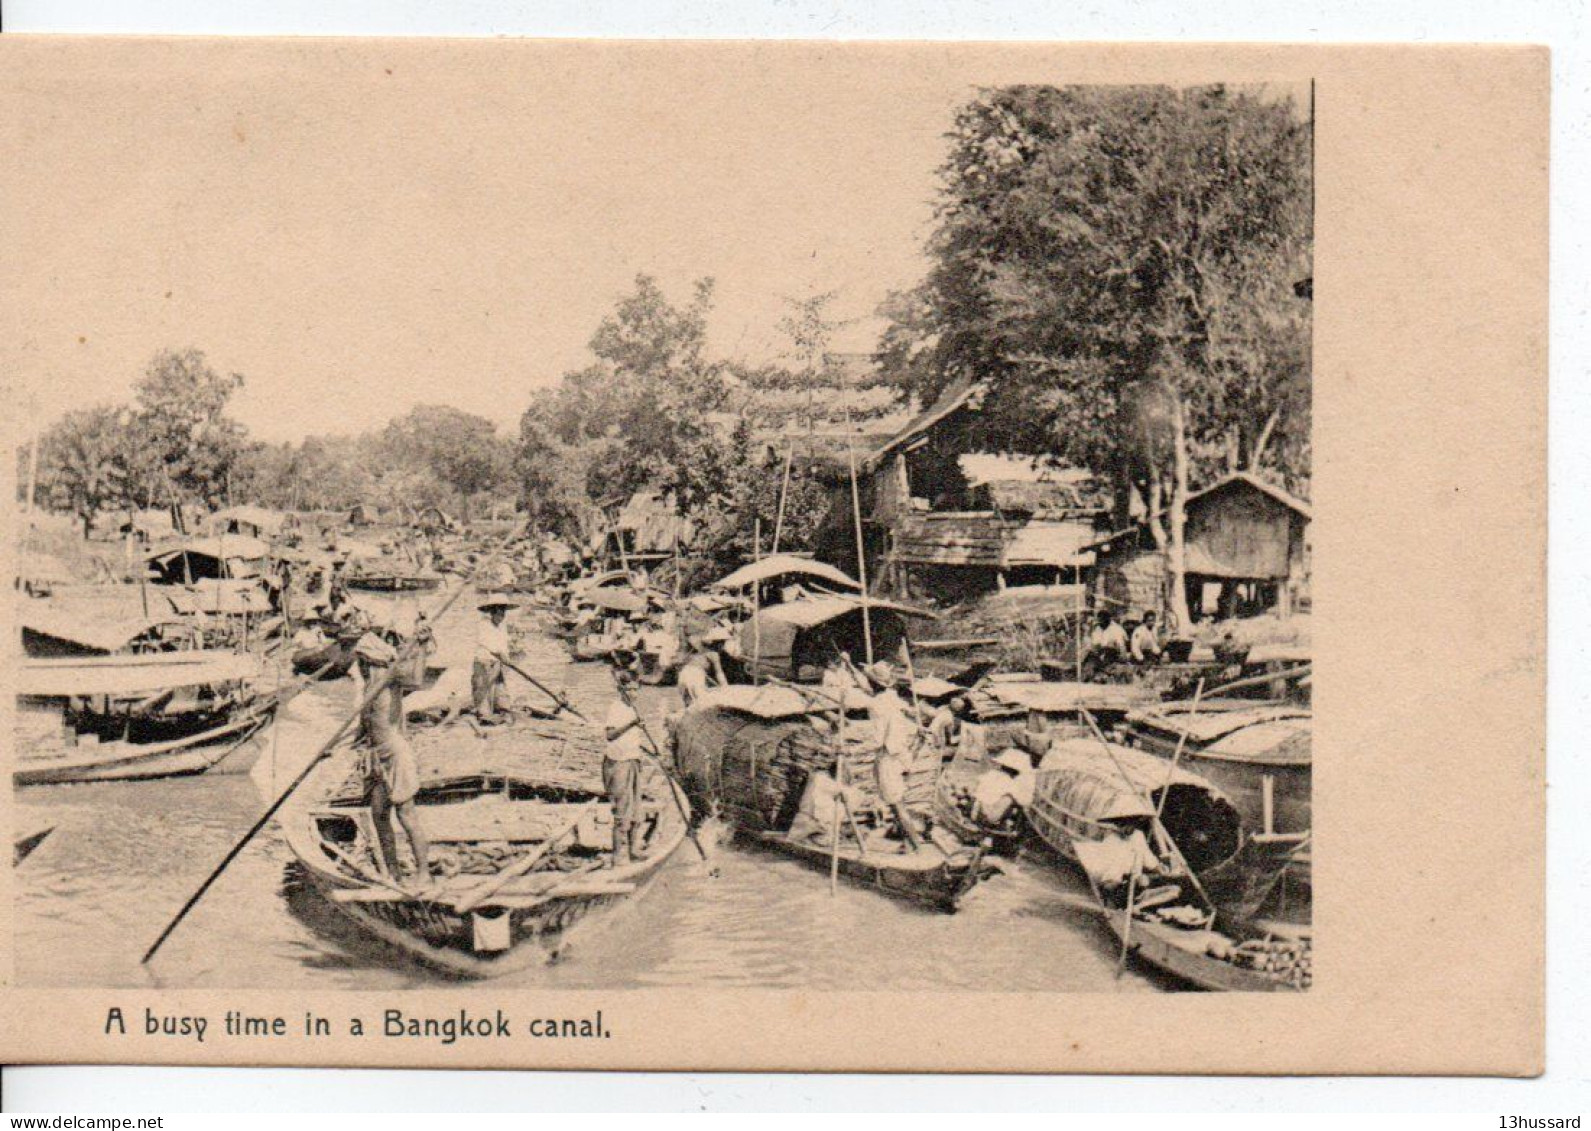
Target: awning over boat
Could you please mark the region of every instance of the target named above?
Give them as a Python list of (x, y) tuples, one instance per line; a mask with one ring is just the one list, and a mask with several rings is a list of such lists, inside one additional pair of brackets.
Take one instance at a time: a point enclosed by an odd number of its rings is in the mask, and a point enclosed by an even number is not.
[(644, 612), (648, 606), (647, 597), (632, 590), (609, 588), (593, 590), (583, 599), (603, 611), (629, 613)]
[(1137, 685), (1034, 681), (1030, 682), (992, 682), (984, 688), (990, 696), (1000, 703), (1046, 714), (1076, 713), (1081, 711), (1126, 712), (1153, 700), (1153, 694)]
[(845, 589), (859, 591), (861, 587), (859, 583), (841, 570), (825, 563), (790, 555), (781, 554), (768, 557), (739, 568), (714, 583), (717, 588), (734, 590), (776, 578), (788, 576), (798, 576), (814, 578)]
[(1222, 738), (1200, 751), (1200, 757), (1275, 766), (1309, 766), (1312, 761), (1312, 720), (1308, 718), (1292, 718), (1259, 723), (1240, 729)]
[(1055, 739), (1039, 764), (1036, 794), (1070, 814), (1097, 822), (1154, 816), (1154, 797), (1170, 784), (1195, 788), (1230, 809), (1230, 804), (1212, 784), (1195, 774), (1180, 768), (1173, 770), (1170, 762), (1131, 747), (1084, 737)]
[(163, 591), (177, 613), (188, 614), (243, 615), (258, 615), (270, 612), (270, 601), (264, 586), (259, 579), (206, 579), (189, 586), (170, 587)]
[(803, 716), (813, 709), (804, 696), (792, 689), (773, 685), (754, 686), (743, 684), (733, 684), (711, 689), (693, 703), (690, 710), (728, 710), (768, 720)]
[(151, 694), (169, 689), (217, 684), (254, 678), (262, 671), (257, 658), (249, 654), (216, 650), (191, 650), (118, 656), (47, 659), (27, 659), (19, 664), (16, 691), (17, 695), (51, 697), (103, 695), (122, 697)]
[(275, 535), (285, 526), (286, 518), (280, 513), (252, 505), (237, 505), (222, 509), (211, 517), (210, 526), (213, 531), (227, 531), (243, 526), (267, 535)]
[(1134, 727), (1153, 728), (1179, 738), (1185, 734), (1190, 742), (1203, 745), (1257, 724), (1290, 719), (1311, 719), (1312, 713), (1308, 707), (1265, 705), (1238, 699), (1218, 699), (1201, 702), (1197, 711), (1187, 702), (1167, 704), (1131, 713), (1128, 720)]
[(20, 625), (26, 639), (27, 634), (48, 638), (85, 652), (109, 654), (120, 651), (134, 639), (166, 621), (153, 618), (140, 618), (109, 620), (92, 620), (46, 606), (29, 605), (22, 610)]
[[(822, 596), (786, 602), (763, 609), (758, 616), (766, 623), (786, 624), (806, 629), (860, 610), (864, 603), (858, 598), (839, 596)], [(926, 610), (882, 600), (873, 599), (865, 603), (870, 611), (894, 612), (902, 615), (933, 619), (935, 614)]]

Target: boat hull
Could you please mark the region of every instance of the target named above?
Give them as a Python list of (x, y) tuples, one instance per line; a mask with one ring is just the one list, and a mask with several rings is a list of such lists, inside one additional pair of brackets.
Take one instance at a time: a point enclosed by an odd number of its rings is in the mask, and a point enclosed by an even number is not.
[(834, 868), (849, 880), (891, 896), (908, 900), (935, 911), (954, 913), (962, 898), (983, 878), (995, 870), (992, 865), (986, 865), (982, 852), (971, 850), (952, 858), (927, 847), (919, 852), (869, 856), (856, 853), (854, 843), (841, 846), (837, 853), (833, 847), (792, 839), (780, 833), (763, 833), (754, 838), (759, 844), (822, 870)]
[(1147, 964), (1172, 975), (1200, 989), (1218, 992), (1300, 992), (1296, 986), (1258, 970), (1248, 969), (1214, 957), (1203, 950), (1185, 945), (1189, 933), (1134, 917), (1129, 930), (1127, 913), (1123, 910), (1105, 911), (1106, 921), (1118, 940), (1124, 940), (1130, 952)]
[[(488, 877), (477, 875), (459, 878), (464, 886), (444, 882), (409, 899), (348, 873), (327, 853), (315, 831), (315, 819), (338, 811), (299, 809), (283, 817), (287, 840), (311, 884), (334, 910), (368, 934), (428, 969), (461, 979), (485, 979), (549, 962), (567, 946), (572, 929), (642, 894), (686, 839), (686, 801), (675, 786), (673, 799), (656, 798), (657, 827), (643, 859), (613, 868), (589, 866), (574, 873), (537, 873), (508, 882), (477, 906), (460, 908), (463, 894)], [(477, 947), (477, 933), (482, 919), (493, 920), (503, 936), (492, 950)], [(346, 776), (350, 761), (320, 767), (320, 792), (325, 793), (325, 782)], [(315, 780), (306, 783), (310, 797), (317, 791)], [(422, 823), (429, 805), (419, 806)]]
[(107, 743), (91, 748), (70, 748), (59, 758), (24, 759), (14, 770), (13, 781), (19, 786), (155, 779), (204, 773), (231, 774), (247, 773), (260, 758), (275, 712), (273, 708), (243, 719), (237, 719), (211, 731), (167, 742), (141, 744)]

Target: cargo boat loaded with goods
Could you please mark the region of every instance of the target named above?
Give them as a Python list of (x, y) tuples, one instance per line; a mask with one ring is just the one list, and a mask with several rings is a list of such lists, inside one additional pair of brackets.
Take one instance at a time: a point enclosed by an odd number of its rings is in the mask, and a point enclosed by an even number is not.
[[(741, 685), (715, 689), (685, 713), (676, 726), (675, 759), (682, 780), (698, 811), (720, 815), (739, 833), (767, 847), (887, 893), (943, 911), (953, 911), (977, 882), (998, 870), (979, 845), (965, 843), (941, 826), (915, 851), (888, 831), (874, 780), (875, 750), (864, 737), (865, 722), (850, 719), (851, 737), (823, 732), (810, 718), (824, 706), (790, 687), (754, 687)], [(789, 836), (808, 779), (838, 763), (841, 784), (857, 799), (835, 823), (834, 836), (819, 842)], [(926, 825), (931, 824), (934, 783), (940, 766), (937, 750), (921, 750), (906, 776), (906, 806)]]
[[(612, 867), (612, 810), (593, 771), (591, 738), (563, 721), (539, 721), (494, 729), (485, 741), (440, 729), (414, 735), (422, 769), (416, 810), (431, 843), (431, 876), (401, 879), (381, 860), (355, 748), (343, 747), (317, 766), (281, 818), (286, 840), (310, 883), (336, 910), (373, 935), (423, 964), (460, 977), (483, 978), (546, 962), (562, 951), (573, 926), (642, 892), (687, 837), (684, 797), (659, 773), (643, 775), (642, 820), (644, 843), (639, 859)], [(407, 839), (397, 835), (400, 856), (407, 852)]]

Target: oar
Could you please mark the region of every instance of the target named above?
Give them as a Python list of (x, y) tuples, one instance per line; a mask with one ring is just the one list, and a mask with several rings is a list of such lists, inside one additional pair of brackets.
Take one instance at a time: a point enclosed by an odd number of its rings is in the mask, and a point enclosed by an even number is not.
[[(316, 766), (339, 744), (367, 707), (387, 686), (396, 670), (420, 644), (416, 638), (401, 649), (397, 661), (384, 673), (372, 679), (359, 704), (298, 774), (236, 843), (162, 931), (140, 960), (140, 964), (147, 964), (230, 864), (265, 826)], [(469, 585), (464, 583), (427, 618), (433, 623), (446, 613)]]
[(628, 693), (622, 680), (615, 680), (615, 685), (621, 697), (635, 716), (643, 737), (651, 749), (648, 756), (665, 778), (669, 793), (684, 824), (688, 835), (703, 861), (708, 860), (708, 856), (691, 823), (690, 815), (680, 797), (682, 790), (662, 759), (661, 750), (646, 725), (641, 714)]
[(583, 721), (590, 721), (582, 714), (565, 698), (552, 690), (535, 678), (508, 660), (502, 659), (504, 666), (520, 676), (552, 699), (560, 709), (568, 712)]

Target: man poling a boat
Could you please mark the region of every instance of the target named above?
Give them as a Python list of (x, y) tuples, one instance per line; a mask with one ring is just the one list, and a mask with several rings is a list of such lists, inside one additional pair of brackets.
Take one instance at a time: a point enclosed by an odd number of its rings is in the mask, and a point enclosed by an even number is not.
[(868, 703), (868, 714), (873, 730), (873, 737), (879, 748), (875, 766), (880, 799), (893, 812), (904, 837), (914, 850), (921, 849), (923, 833), (916, 819), (906, 805), (906, 774), (910, 767), (916, 728), (908, 717), (906, 705), (897, 691), (894, 668), (886, 661), (879, 661), (864, 668), (862, 673), (874, 684), (875, 692)]
[(403, 715), (402, 692), (395, 680), (386, 677), (399, 655), (391, 645), (374, 634), (365, 634), (354, 648), (366, 685), (377, 679), (383, 680), (379, 690), (365, 701), (360, 713), (359, 740), (366, 744), (361, 754), (361, 772), (384, 868), (395, 875), (400, 874), (392, 819), (395, 815), (406, 833), (415, 862), (415, 873), (422, 882), (429, 878), (429, 845), (414, 805), (420, 782), (416, 755), (401, 731)]
[(515, 607), (513, 602), (499, 599), (484, 601), (477, 608), (486, 616), (478, 627), (472, 668), (471, 689), (475, 714), (482, 724), (494, 725), (501, 721), (500, 689), (504, 683), (504, 664), (509, 658), (510, 642), (505, 623), (508, 612)]
[(602, 769), (602, 780), (612, 806), (614, 822), (613, 853), (608, 866), (617, 867), (641, 856), (641, 844), (644, 833), (638, 823), (641, 796), (640, 773), (646, 752), (646, 738), (639, 715), (629, 701), (629, 693), (637, 682), (631, 668), (621, 666), (614, 672), (621, 694), (609, 707), (604, 722), (606, 744)]

